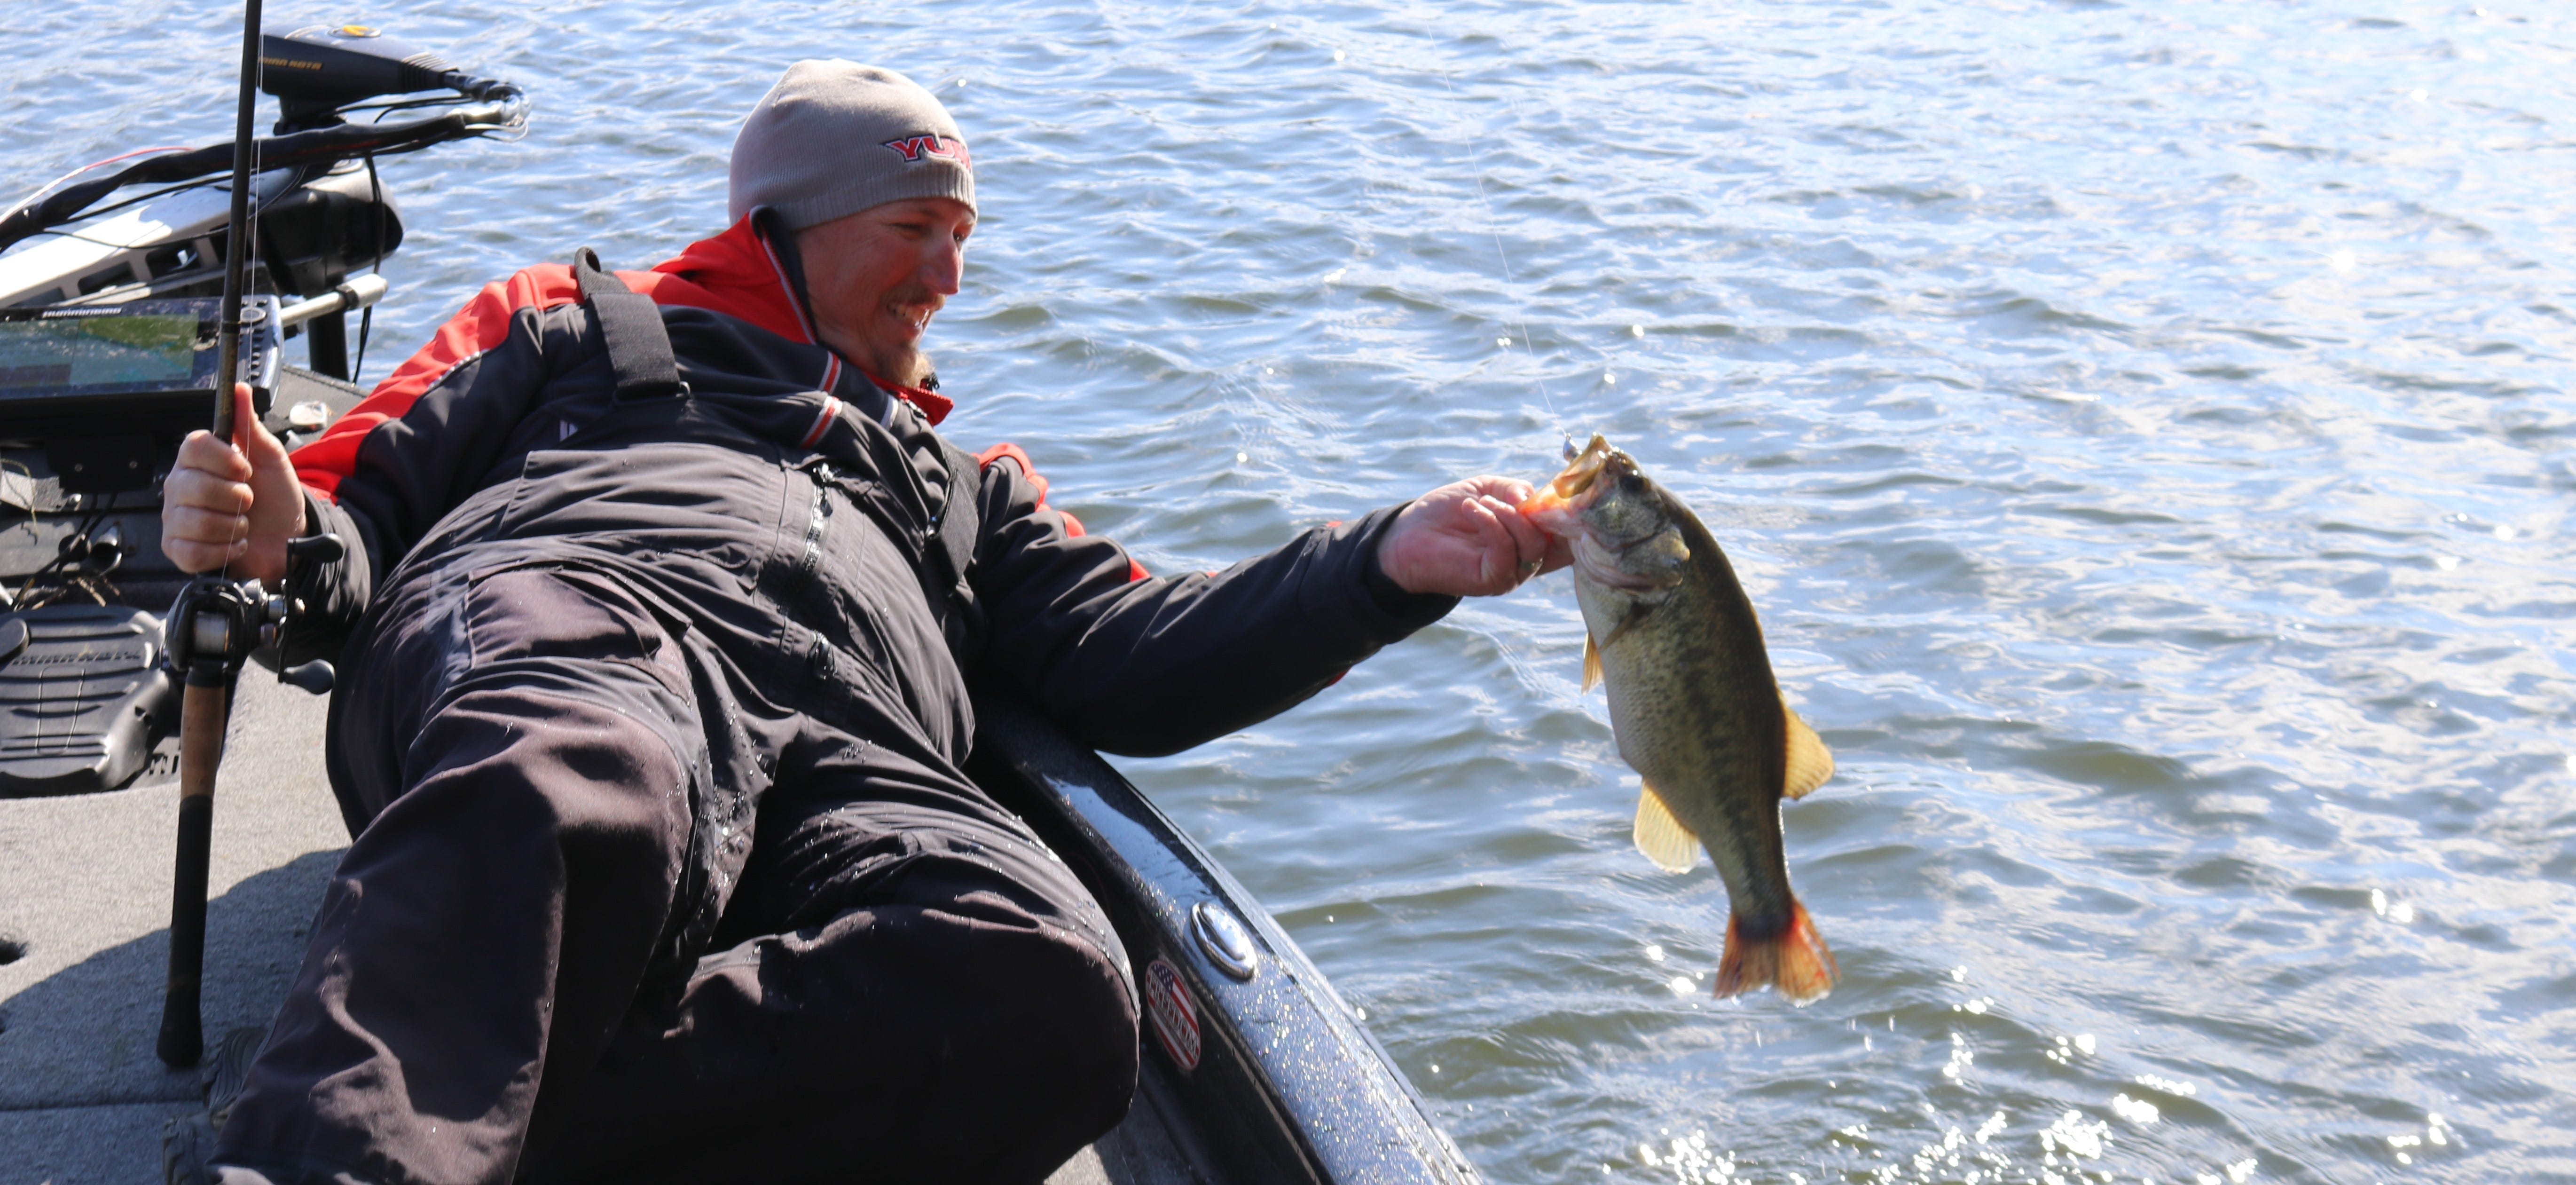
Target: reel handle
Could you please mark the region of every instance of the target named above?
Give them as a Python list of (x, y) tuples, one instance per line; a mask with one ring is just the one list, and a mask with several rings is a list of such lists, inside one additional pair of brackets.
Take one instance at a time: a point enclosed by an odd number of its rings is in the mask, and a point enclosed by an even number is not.
[[(337, 562), (348, 552), (344, 542), (337, 534), (323, 533), (289, 541), (287, 545), (286, 596), (271, 599), (269, 607), (273, 637), (282, 640), (294, 617), (305, 610), (298, 593), (301, 589), (312, 566)], [(280, 681), (316, 695), (327, 694), (335, 684), (335, 669), (329, 661), (316, 659), (280, 670)]]

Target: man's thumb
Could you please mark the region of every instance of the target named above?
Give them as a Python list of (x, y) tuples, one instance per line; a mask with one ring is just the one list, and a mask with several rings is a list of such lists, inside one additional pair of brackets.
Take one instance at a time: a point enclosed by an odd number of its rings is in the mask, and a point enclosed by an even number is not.
[(255, 472), (281, 467), (286, 464), (286, 451), (281, 441), (268, 431), (256, 413), (249, 384), (237, 383), (235, 389), (234, 444), (251, 464)]

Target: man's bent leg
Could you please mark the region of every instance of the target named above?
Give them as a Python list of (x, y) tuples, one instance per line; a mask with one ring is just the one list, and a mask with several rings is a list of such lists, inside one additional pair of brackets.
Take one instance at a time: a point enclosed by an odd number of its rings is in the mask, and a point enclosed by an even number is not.
[(597, 632), (614, 612), (567, 585), (496, 581), (469, 610), (475, 663), (438, 697), (400, 758), (382, 763), (406, 783), (357, 838), (328, 887), (300, 973), (224, 1129), (215, 1162), (252, 1168), (278, 1182), (330, 1181), (499, 1185), (513, 1176), (541, 1086), (569, 1086), (597, 1057), (626, 1011), (669, 917), (689, 846), (694, 761), (683, 755), (694, 727), (652, 663), (577, 660), (524, 643)]
[(674, 1024), (624, 1031), (583, 1090), (553, 1147), (535, 1150), (527, 1181), (1033, 1182), (1124, 1116), (1137, 1072), (1137, 1013), (1114, 936), (1077, 881), (1022, 833), (956, 818), (935, 829), (888, 830), (869, 804), (799, 809), (773, 799), (726, 930), (777, 922), (783, 931), (749, 938), (700, 962)]

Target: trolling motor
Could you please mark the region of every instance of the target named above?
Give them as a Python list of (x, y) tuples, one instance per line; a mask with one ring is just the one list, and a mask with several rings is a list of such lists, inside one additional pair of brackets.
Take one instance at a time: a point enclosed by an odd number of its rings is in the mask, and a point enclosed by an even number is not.
[[(260, 36), (257, 87), (278, 98), (281, 115), (270, 136), (253, 141), (255, 233), (245, 238), (216, 190), (249, 126), (230, 143), (127, 154), (74, 171), (13, 206), (0, 203), (0, 252), (40, 235), (48, 237), (0, 260), (0, 315), (15, 310), (113, 310), (134, 301), (216, 296), (225, 257), (249, 251), (263, 257), (268, 290), (316, 298), (351, 287), (402, 243), (402, 221), (377, 176), (375, 160), (462, 139), (515, 134), (525, 129), (529, 107), (520, 87), (453, 69), (441, 58), (371, 28), (340, 24)], [(316, 372), (351, 379), (342, 312), (357, 312), (372, 298), (348, 292), (339, 304), (273, 325), (290, 332), (301, 324)], [(0, 365), (0, 396), (11, 396), (9, 376), (36, 374), (14, 348)], [(88, 223), (73, 235), (59, 229), (75, 221)], [(118, 191), (151, 186), (136, 196)]]
[[(121, 786), (145, 768), (181, 718), (182, 671), (165, 662), (163, 610), (187, 579), (149, 546), (160, 480), (187, 432), (206, 427), (212, 399), (220, 432), (228, 430), (232, 384), (248, 382), (254, 409), (295, 448), (359, 400), (371, 306), (388, 291), (378, 266), (403, 243), (403, 221), (376, 159), (474, 138), (507, 138), (525, 129), (530, 105), (517, 86), (474, 76), (377, 30), (342, 24), (258, 31), (256, 7), (245, 10), (241, 116), (227, 141), (189, 149), (142, 149), (78, 168), (23, 197), (0, 196), (0, 507), (22, 519), (0, 544), (0, 798), (90, 792)], [(279, 119), (255, 138), (248, 117), (258, 90), (277, 97)], [(309, 359), (285, 356), (300, 337)]]
[(439, 56), (367, 26), (348, 24), (336, 26), (310, 26), (283, 35), (267, 34), (262, 37), (260, 89), (281, 99), (280, 133), (344, 124), (340, 109), (374, 97), (445, 89), (475, 99), (508, 99), (520, 93), (512, 84), (472, 76), (456, 69)]
[[(0, 249), (80, 217), (113, 190), (130, 185), (171, 185), (208, 177), (249, 151), (263, 170), (325, 167), (339, 161), (417, 151), (450, 140), (522, 130), (528, 117), (524, 94), (515, 84), (471, 76), (448, 68), (444, 60), (363, 26), (315, 27), (263, 38), (254, 26), (246, 30), (241, 108), (234, 142), (146, 158), (110, 174), (57, 187), (0, 216)], [(473, 102), (431, 117), (385, 123), (347, 124), (341, 113), (355, 100), (443, 88)], [(272, 137), (254, 141), (251, 113), (258, 88), (279, 97), (283, 116)], [(247, 191), (246, 176), (237, 170), (233, 193), (236, 206)], [(267, 84), (258, 82), (263, 62), (277, 72)], [(248, 0), (246, 7), (255, 17), (259, 0)]]

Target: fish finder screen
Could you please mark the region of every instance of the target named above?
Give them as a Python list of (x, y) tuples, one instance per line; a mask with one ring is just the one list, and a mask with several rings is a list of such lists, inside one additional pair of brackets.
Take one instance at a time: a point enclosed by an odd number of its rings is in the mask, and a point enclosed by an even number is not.
[(32, 320), (0, 320), (0, 397), (13, 392), (118, 386), (148, 389), (187, 386), (196, 368), (200, 321), (194, 315), (126, 315)]

